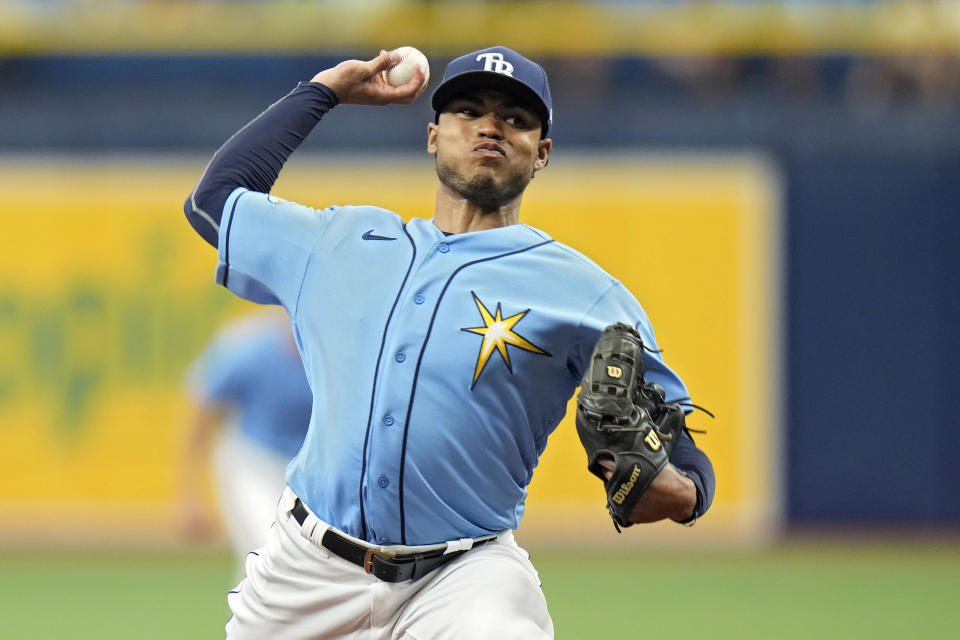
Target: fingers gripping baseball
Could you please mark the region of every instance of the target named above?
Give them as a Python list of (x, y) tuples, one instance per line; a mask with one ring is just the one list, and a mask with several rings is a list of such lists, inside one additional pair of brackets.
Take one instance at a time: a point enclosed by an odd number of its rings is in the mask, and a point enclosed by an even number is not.
[(409, 104), (422, 94), (426, 87), (425, 77), (422, 71), (417, 69), (412, 78), (403, 85), (393, 86), (389, 83), (384, 72), (401, 61), (402, 56), (395, 51), (382, 51), (378, 56), (368, 61), (346, 60), (332, 68), (322, 71), (313, 77), (312, 82), (321, 83), (333, 90), (342, 104), (375, 105), (398, 104)]

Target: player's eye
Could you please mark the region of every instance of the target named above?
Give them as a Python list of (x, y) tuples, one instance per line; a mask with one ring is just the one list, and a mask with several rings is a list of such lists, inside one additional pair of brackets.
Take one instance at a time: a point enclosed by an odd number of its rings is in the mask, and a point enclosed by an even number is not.
[(468, 117), (477, 117), (480, 113), (472, 107), (468, 106), (462, 106), (457, 109), (457, 113), (461, 114)]
[(520, 128), (527, 128), (528, 124), (526, 120), (523, 115), (519, 114), (509, 114), (505, 119), (506, 122), (511, 125)]

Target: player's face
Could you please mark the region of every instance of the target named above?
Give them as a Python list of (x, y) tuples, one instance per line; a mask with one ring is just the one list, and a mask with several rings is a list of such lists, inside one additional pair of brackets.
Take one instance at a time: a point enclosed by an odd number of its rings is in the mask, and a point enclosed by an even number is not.
[(437, 123), (430, 123), (428, 127), (428, 152), (436, 156), (438, 177), (443, 184), (483, 209), (492, 210), (503, 206), (520, 196), (535, 173), (546, 166), (552, 143), (549, 139), (540, 140), (541, 122), (534, 112), (503, 92), (483, 89), (467, 93), (450, 100), (441, 112)]

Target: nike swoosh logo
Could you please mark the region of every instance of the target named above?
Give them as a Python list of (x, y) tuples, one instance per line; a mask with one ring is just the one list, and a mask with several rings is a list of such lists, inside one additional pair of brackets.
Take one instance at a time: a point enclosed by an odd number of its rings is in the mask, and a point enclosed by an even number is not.
[(373, 233), (373, 229), (370, 229), (363, 234), (362, 237), (363, 240), (383, 240), (387, 241), (392, 240), (396, 240), (396, 238), (392, 237), (377, 235)]

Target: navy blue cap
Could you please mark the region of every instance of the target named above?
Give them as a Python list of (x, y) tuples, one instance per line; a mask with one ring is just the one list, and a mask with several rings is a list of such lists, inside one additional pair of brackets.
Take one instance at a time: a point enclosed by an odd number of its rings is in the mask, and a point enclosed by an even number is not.
[(542, 125), (541, 135), (545, 137), (552, 122), (552, 102), (546, 72), (541, 66), (507, 47), (495, 46), (466, 54), (451, 61), (446, 67), (442, 82), (434, 91), (431, 102), (435, 111), (439, 113), (450, 100), (466, 91), (477, 88), (492, 88), (516, 97), (533, 109), (541, 119)]

